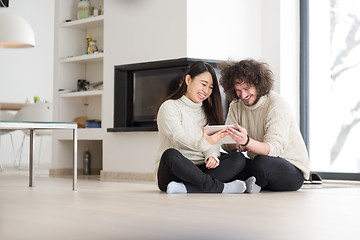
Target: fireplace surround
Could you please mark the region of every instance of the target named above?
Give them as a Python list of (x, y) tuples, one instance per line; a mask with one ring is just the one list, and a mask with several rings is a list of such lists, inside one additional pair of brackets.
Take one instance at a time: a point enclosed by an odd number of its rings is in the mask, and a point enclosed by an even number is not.
[[(218, 76), (220, 75), (216, 65), (218, 61), (216, 60), (184, 58), (158, 61), (121, 65), (114, 66), (114, 111), (113, 128), (108, 128), (108, 132), (124, 132), (147, 131), (157, 131), (156, 116), (158, 108), (165, 98), (177, 89), (184, 73), (191, 64), (197, 61), (204, 61), (213, 66)], [(222, 92), (223, 99), (225, 103), (225, 96)]]

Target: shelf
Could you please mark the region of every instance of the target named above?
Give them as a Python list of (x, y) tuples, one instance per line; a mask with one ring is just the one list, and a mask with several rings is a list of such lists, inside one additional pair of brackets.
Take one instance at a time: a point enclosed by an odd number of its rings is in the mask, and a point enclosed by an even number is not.
[[(106, 130), (102, 128), (80, 128), (77, 130), (78, 136), (78, 140), (102, 140), (105, 134)], [(53, 131), (53, 135), (59, 140), (72, 140), (72, 131)]]
[(96, 53), (92, 54), (84, 54), (84, 55), (61, 58), (60, 61), (62, 63), (86, 63), (95, 62), (99, 62), (103, 61), (104, 53)]
[(85, 91), (71, 92), (63, 93), (59, 93), (59, 97), (64, 98), (79, 97), (94, 96), (98, 96), (103, 94), (103, 90), (93, 90), (89, 91)]
[(75, 20), (68, 22), (61, 23), (60, 26), (64, 28), (83, 29), (87, 29), (91, 28), (102, 27), (103, 25), (104, 19), (104, 15), (100, 15), (100, 16), (85, 18), (87, 19)]
[(152, 127), (148, 126), (150, 127), (125, 127), (109, 128), (108, 127), (107, 132), (115, 132), (113, 133), (120, 132), (157, 132), (158, 130), (157, 126)]

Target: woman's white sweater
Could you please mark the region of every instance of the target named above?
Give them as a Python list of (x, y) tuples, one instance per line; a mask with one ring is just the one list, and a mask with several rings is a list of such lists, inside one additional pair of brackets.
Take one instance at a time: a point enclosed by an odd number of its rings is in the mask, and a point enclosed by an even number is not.
[(209, 144), (202, 136), (202, 128), (200, 128), (206, 124), (206, 117), (202, 107), (202, 103), (195, 103), (183, 95), (180, 99), (174, 100), (167, 100), (160, 106), (157, 117), (157, 123), (159, 131), (159, 149), (157, 163), (159, 163), (162, 153), (166, 150), (170, 148), (176, 149), (195, 164), (203, 164), (212, 155), (217, 161), (220, 154), (220, 146), (216, 144), (214, 145)]

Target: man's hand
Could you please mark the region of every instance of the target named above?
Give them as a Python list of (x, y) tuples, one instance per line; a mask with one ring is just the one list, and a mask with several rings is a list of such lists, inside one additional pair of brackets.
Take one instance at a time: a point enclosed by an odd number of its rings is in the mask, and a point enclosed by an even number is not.
[(233, 128), (230, 127), (226, 130), (229, 134), (236, 142), (236, 148), (239, 149), (240, 149), (241, 145), (242, 145), (246, 144), (248, 136), (247, 131), (246, 129), (237, 124), (234, 124), (234, 125), (237, 129), (237, 130)]

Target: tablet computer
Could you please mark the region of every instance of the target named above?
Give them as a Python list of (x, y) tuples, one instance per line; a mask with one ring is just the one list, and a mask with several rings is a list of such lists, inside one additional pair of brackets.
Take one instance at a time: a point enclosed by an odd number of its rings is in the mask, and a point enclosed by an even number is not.
[[(205, 126), (205, 130), (208, 135), (212, 135), (220, 130), (229, 128), (230, 127), (234, 128), (236, 129), (234, 125), (211, 125), (209, 126)], [(219, 141), (218, 143), (225, 144), (236, 144), (235, 140), (234, 140), (228, 135)]]

